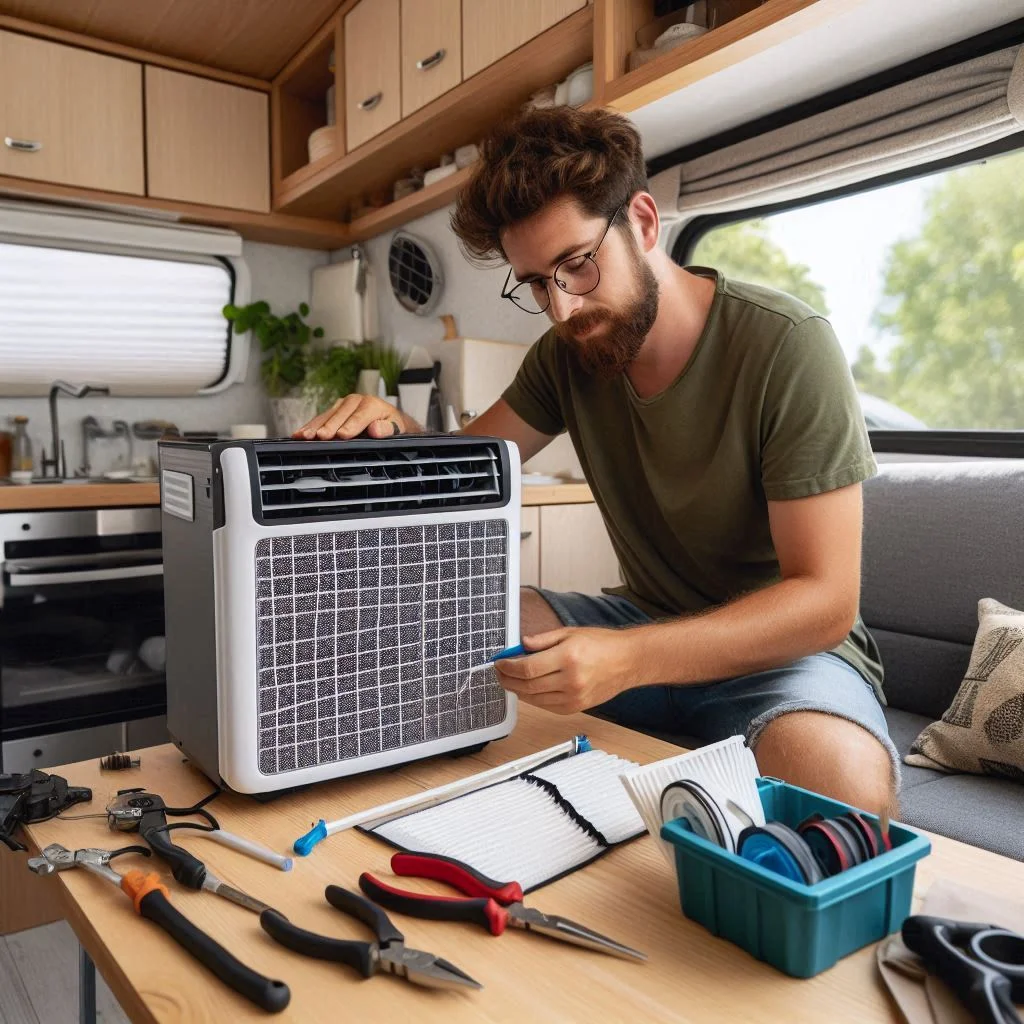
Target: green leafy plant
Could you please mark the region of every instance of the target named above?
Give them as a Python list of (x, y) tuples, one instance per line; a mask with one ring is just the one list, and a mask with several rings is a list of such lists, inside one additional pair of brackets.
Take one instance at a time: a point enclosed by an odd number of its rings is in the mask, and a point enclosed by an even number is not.
[(356, 348), (360, 356), (362, 369), (379, 371), (385, 385), (386, 393), (390, 395), (398, 395), (398, 379), (403, 368), (402, 355), (392, 346), (373, 339), (359, 344)]
[(222, 311), (225, 318), (233, 324), (236, 332), (243, 333), (251, 330), (259, 341), (262, 353), (261, 376), (270, 397), (283, 397), (304, 384), (310, 339), (323, 337), (323, 328), (312, 328), (302, 319), (309, 314), (308, 304), (301, 304), (298, 311), (279, 317), (273, 314), (268, 303), (264, 301), (257, 301), (244, 306), (226, 305)]
[(311, 349), (306, 356), (306, 367), (302, 387), (304, 392), (315, 405), (318, 413), (323, 411), (337, 399), (355, 391), (359, 372), (363, 367), (362, 357), (357, 348), (347, 345), (337, 345), (327, 349)]

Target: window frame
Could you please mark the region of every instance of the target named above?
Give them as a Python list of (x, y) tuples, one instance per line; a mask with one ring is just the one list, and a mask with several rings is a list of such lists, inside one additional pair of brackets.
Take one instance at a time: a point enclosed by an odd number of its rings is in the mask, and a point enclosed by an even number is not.
[[(805, 209), (840, 199), (877, 190), (892, 185), (979, 163), (991, 158), (1017, 152), (1024, 154), (1024, 129), (996, 142), (956, 155), (806, 197), (715, 214), (699, 215), (683, 223), (667, 246), (671, 259), (680, 266), (691, 264), (698, 243), (713, 230), (728, 225), (762, 218), (798, 209)], [(891, 430), (869, 429), (869, 436), (873, 450), (877, 453), (1005, 458), (1024, 458), (1024, 428), (1013, 431), (973, 430)]]

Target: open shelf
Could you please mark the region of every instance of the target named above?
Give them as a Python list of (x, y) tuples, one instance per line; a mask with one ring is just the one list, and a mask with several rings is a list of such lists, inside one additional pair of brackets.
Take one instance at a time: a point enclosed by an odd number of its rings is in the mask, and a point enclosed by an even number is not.
[(349, 224), (350, 235), (353, 242), (365, 240), (441, 208), (451, 203), (472, 174), (473, 166), (462, 169), (449, 176), (410, 195), (354, 219)]
[(625, 71), (626, 56), (634, 43), (632, 37), (638, 25), (635, 5), (631, 12), (633, 20), (628, 20), (626, 11), (616, 5), (618, 0), (607, 0), (608, 6), (604, 9), (605, 23), (598, 31), (596, 74), (603, 72), (603, 101), (606, 106), (624, 113), (631, 112), (665, 97), (693, 83), (758, 55), (791, 38), (814, 28), (853, 8), (863, 0), (768, 0), (759, 7), (676, 47), (631, 71)]
[[(317, 168), (303, 167), (284, 177), (274, 195), (274, 210), (290, 214), (318, 218), (347, 219), (351, 208), (358, 199), (388, 190), (413, 167), (428, 168), (437, 164), (441, 155), (481, 138), (497, 119), (514, 113), (534, 92), (561, 79), (592, 56), (594, 7), (588, 5), (358, 148)], [(400, 201), (404, 219), (410, 219), (427, 210), (436, 196), (458, 191), (453, 182), (464, 180), (461, 172), (434, 185)], [(357, 223), (389, 223), (397, 202), (358, 219)]]
[(330, 67), (330, 56), (333, 49), (336, 63), (339, 59), (340, 29), (332, 22), (323, 27), (279, 75), (273, 90), (274, 168), (275, 188), (281, 181), (296, 175), (308, 175), (331, 163), (343, 153), (343, 136), (335, 123), (334, 151), (311, 163), (309, 159), (308, 143), (311, 133), (328, 124), (328, 90), (335, 85), (335, 108), (339, 108), (340, 103), (336, 81), (336, 71)]

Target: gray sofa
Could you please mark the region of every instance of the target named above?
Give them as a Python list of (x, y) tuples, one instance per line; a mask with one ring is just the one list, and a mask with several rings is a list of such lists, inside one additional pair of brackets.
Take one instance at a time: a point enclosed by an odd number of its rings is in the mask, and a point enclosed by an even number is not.
[[(896, 748), (904, 755), (924, 725), (941, 717), (956, 693), (968, 665), (977, 626), (977, 601), (988, 596), (1014, 608), (1024, 609), (1024, 460), (988, 460), (984, 461), (883, 463), (877, 476), (864, 485), (865, 515), (861, 614), (880, 647), (885, 669), (886, 716)], [(976, 775), (955, 775), (904, 765), (900, 816), (906, 823), (1024, 861), (1024, 784)]]

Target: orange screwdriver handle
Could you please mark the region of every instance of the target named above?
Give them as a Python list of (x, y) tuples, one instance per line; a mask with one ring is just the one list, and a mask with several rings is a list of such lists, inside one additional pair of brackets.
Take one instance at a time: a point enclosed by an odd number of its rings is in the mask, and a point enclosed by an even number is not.
[(165, 898), (169, 898), (169, 891), (161, 881), (159, 874), (153, 872), (147, 873), (139, 869), (133, 869), (122, 875), (121, 886), (122, 890), (132, 899), (135, 910), (141, 915), (141, 900), (152, 891), (161, 891)]
[(132, 900), (137, 912), (160, 927), (188, 952), (227, 985), (254, 1004), (269, 1012), (279, 1012), (287, 1006), (290, 999), (290, 990), (284, 982), (267, 978), (244, 965), (227, 950), (177, 911), (170, 902), (167, 890), (156, 873), (147, 873), (134, 868), (122, 876), (121, 888)]

